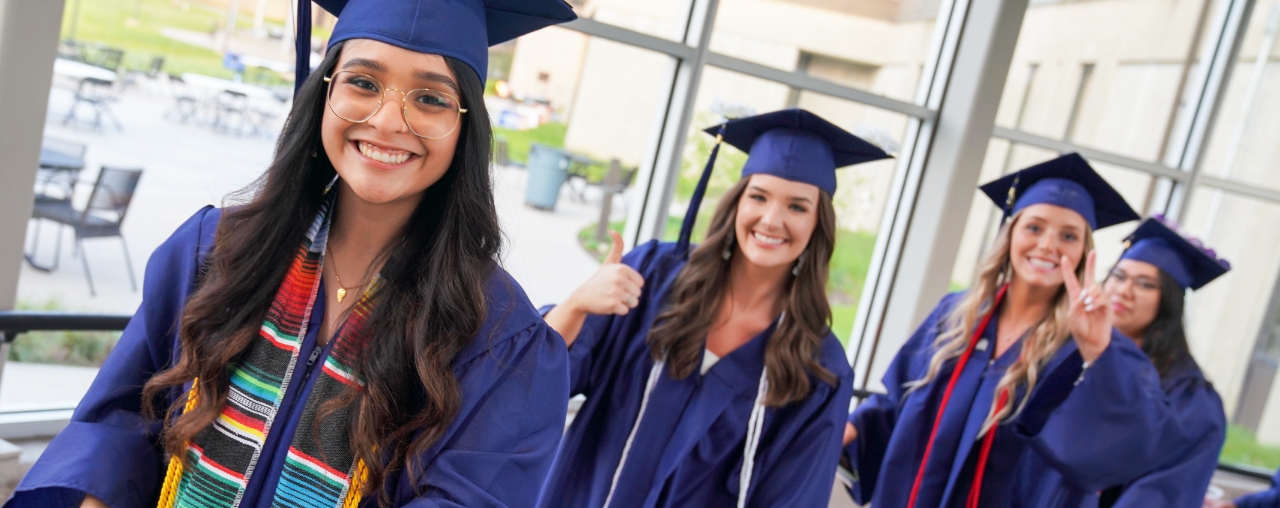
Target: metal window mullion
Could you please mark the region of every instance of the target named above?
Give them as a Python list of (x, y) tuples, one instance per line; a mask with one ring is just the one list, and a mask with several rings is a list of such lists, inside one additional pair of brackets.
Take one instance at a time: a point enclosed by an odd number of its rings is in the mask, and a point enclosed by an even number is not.
[(644, 196), (631, 206), (629, 217), (639, 218), (627, 222), (624, 238), (633, 245), (652, 239), (661, 239), (664, 233), (672, 196), (678, 177), (688, 130), (692, 120), (694, 105), (708, 54), (708, 48), (719, 0), (694, 0), (684, 44), (695, 49), (689, 58), (681, 59), (678, 63), (671, 96), (662, 129), (661, 140), (658, 145), (653, 170), (642, 175), (636, 187), (643, 190)]
[(605, 23), (600, 22), (590, 18), (580, 18), (559, 26), (589, 35), (668, 55), (680, 60), (693, 60), (697, 55), (698, 49), (685, 44)]
[(993, 131), (993, 137), (1001, 138), (1019, 144), (1037, 147), (1062, 153), (1077, 152), (1088, 159), (1115, 165), (1148, 173), (1156, 176), (1169, 178), (1180, 182), (1184, 182), (1190, 179), (1191, 175), (1185, 172), (1156, 163), (1139, 160), (1105, 151), (1084, 147), (1068, 141), (1053, 139), (1029, 133), (1025, 131), (996, 126)]
[(1207, 175), (1202, 175), (1196, 182), (1199, 187), (1210, 187), (1222, 191), (1249, 197), (1278, 204), (1280, 204), (1280, 191), (1254, 185)]
[(1257, 0), (1228, 0), (1219, 15), (1222, 20), (1212, 40), (1216, 42), (1211, 50), (1205, 51), (1210, 55), (1194, 114), (1186, 133), (1186, 140), (1177, 156), (1177, 166), (1191, 175), (1184, 183), (1175, 185), (1167, 211), (1178, 218), (1179, 222), (1185, 222), (1191, 196), (1202, 177), (1201, 173), (1205, 154), (1205, 147), (1211, 136), (1244, 38), (1246, 26)]

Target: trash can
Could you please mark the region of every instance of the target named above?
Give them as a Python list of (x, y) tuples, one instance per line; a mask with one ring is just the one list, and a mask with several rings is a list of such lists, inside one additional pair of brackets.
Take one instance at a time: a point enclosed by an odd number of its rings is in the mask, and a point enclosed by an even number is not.
[(561, 150), (538, 144), (532, 144), (528, 155), (526, 164), (528, 175), (526, 190), (526, 204), (535, 208), (548, 211), (553, 211), (555, 207), (561, 187), (567, 177), (567, 171), (569, 164), (568, 156)]

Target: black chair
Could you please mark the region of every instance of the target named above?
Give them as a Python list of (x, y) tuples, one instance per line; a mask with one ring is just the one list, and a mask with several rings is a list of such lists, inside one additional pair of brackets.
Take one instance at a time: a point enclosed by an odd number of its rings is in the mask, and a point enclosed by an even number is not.
[(631, 184), (637, 172), (637, 168), (623, 168), (618, 159), (612, 159), (605, 174), (599, 183), (590, 185), (599, 186), (601, 193), (601, 207), (596, 229), (595, 236), (598, 241), (607, 241), (609, 221), (612, 213), (614, 196), (622, 197), (624, 192)]
[(121, 64), (123, 57), (123, 50), (107, 47), (103, 47), (98, 50), (97, 55), (91, 60), (85, 62), (112, 71), (117, 71)]
[(68, 113), (61, 123), (65, 125), (75, 118), (80, 104), (89, 105), (93, 114), (91, 124), (94, 130), (101, 129), (102, 121), (104, 117), (110, 120), (118, 130), (123, 131), (122, 126), (110, 107), (117, 97), (117, 90), (113, 82), (95, 78), (87, 77), (80, 81), (76, 91), (73, 103)]
[(164, 115), (165, 118), (175, 118), (182, 123), (192, 120), (198, 119), (200, 101), (189, 89), (184, 79), (180, 76), (173, 74), (168, 74), (168, 89), (174, 103)]
[[(75, 251), (82, 260), (91, 295), (96, 295), (88, 262), (83, 249), (82, 239), (93, 238), (119, 237), (124, 250), (126, 265), (133, 291), (138, 291), (127, 246), (121, 232), (121, 228), (143, 170), (116, 168), (103, 166), (85, 208), (81, 210), (75, 209), (69, 201), (36, 202), (31, 218), (38, 220), (49, 220), (59, 224), (59, 232), (55, 248), (54, 264), (47, 268), (37, 266), (33, 261), (35, 245), (26, 258), (35, 267), (47, 272), (58, 267), (62, 226), (73, 227), (76, 241)], [(35, 236), (38, 241), (38, 229)]]
[(214, 102), (214, 117), (213, 128), (230, 132), (233, 124), (232, 120), (236, 119), (235, 126), (237, 135), (241, 134), (245, 126), (253, 124), (250, 116), (249, 99), (246, 94), (230, 90), (224, 90), (217, 95)]
[[(35, 198), (37, 202), (44, 200), (61, 200), (68, 201), (72, 198), (87, 148), (85, 144), (67, 140), (46, 137), (42, 141), (42, 155), (41, 166), (37, 171), (36, 185), (37, 185)], [(79, 168), (71, 167), (58, 167), (46, 166), (43, 155), (46, 151), (55, 152), (81, 162)]]

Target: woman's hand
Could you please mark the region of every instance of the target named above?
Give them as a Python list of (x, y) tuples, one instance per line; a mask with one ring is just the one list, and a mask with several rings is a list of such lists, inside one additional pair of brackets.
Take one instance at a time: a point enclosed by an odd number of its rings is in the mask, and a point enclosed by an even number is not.
[(1086, 364), (1091, 363), (1098, 358), (1109, 345), (1111, 339), (1113, 318), (1111, 306), (1107, 304), (1100, 285), (1096, 281), (1094, 270), (1096, 251), (1088, 253), (1084, 270), (1086, 286), (1082, 288), (1075, 275), (1075, 266), (1071, 266), (1065, 256), (1061, 257), (1060, 264), (1070, 303), (1069, 317), (1070, 331)]
[(92, 495), (86, 494), (86, 495), (79, 508), (109, 508), (107, 504)]
[(850, 423), (846, 422), (846, 425), (844, 431), (842, 446), (847, 446), (857, 438), (857, 431), (855, 427)]
[(607, 314), (626, 315), (630, 310), (638, 305), (644, 281), (643, 277), (631, 267), (621, 263), (623, 244), (621, 236), (616, 232), (610, 231), (613, 243), (609, 253), (596, 273), (579, 287), (563, 302), (551, 310), (545, 317), (546, 323), (562, 335), (568, 345), (572, 344), (581, 330), (582, 325), (588, 315), (594, 314), (601, 315)]

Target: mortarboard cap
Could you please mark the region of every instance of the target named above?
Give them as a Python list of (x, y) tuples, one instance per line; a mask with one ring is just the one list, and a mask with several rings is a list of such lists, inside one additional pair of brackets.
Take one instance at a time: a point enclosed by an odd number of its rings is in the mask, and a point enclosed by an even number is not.
[(1163, 222), (1160, 215), (1143, 222), (1126, 240), (1129, 246), (1122, 255), (1120, 259), (1128, 259), (1150, 263), (1166, 273), (1185, 289), (1198, 289), (1230, 270), (1230, 264), (1226, 260), (1218, 258), (1214, 251), (1203, 246), (1197, 239), (1184, 237), (1173, 228)]
[[(576, 16), (570, 6), (562, 0), (317, 0), (317, 4), (339, 18), (329, 42), (330, 46), (342, 41), (359, 38), (376, 40), (414, 51), (448, 56), (462, 61), (474, 69), (483, 82), (487, 73), (488, 47), (548, 26), (573, 20)], [(297, 83), (301, 83), (309, 70), (309, 63), (304, 67), (303, 63), (310, 52), (310, 2), (304, 1), (299, 3), (298, 72)]]
[(748, 153), (748, 158), (742, 169), (742, 177), (758, 174), (768, 174), (793, 181), (811, 184), (830, 194), (834, 194), (836, 187), (836, 168), (892, 157), (880, 148), (803, 109), (787, 109), (734, 120), (705, 129), (704, 132), (717, 136), (717, 143), (712, 152), (691, 200), (682, 228), (679, 243), (687, 248), (689, 237), (722, 140)]
[(1078, 154), (1071, 153), (1018, 171), (982, 185), (980, 189), (999, 206), (1003, 207), (1005, 219), (1028, 206), (1036, 204), (1050, 204), (1070, 209), (1080, 214), (1094, 231), (1140, 218), (1119, 193), (1112, 187)]

